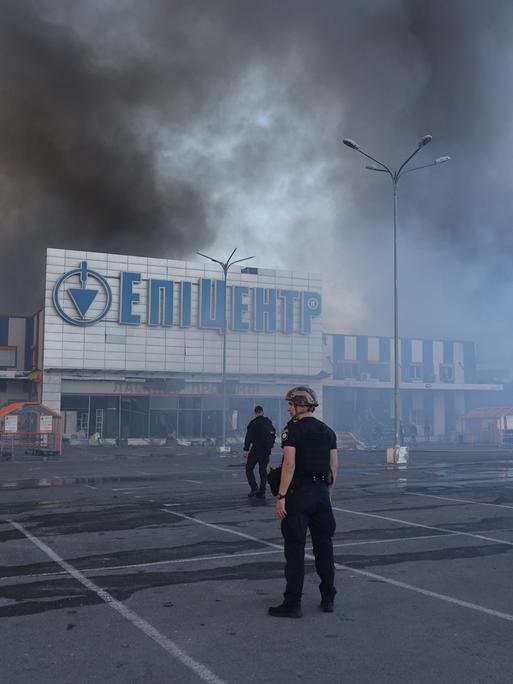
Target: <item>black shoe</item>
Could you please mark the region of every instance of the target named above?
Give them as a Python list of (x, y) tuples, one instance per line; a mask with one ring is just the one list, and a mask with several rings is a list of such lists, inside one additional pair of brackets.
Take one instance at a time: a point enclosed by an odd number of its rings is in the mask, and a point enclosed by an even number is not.
[(292, 605), (283, 603), (277, 606), (271, 607), (268, 610), (269, 615), (274, 617), (297, 618), (302, 618), (302, 613), (301, 606), (297, 605)]
[(248, 494), (248, 498), (252, 498), (257, 496), (258, 494), (258, 490), (253, 490)]
[(334, 601), (332, 600), (322, 600), (320, 606), (321, 610), (326, 613), (333, 613), (334, 611)]
[(260, 491), (255, 494), (256, 498), (260, 499), (264, 499), (265, 497), (265, 491)]

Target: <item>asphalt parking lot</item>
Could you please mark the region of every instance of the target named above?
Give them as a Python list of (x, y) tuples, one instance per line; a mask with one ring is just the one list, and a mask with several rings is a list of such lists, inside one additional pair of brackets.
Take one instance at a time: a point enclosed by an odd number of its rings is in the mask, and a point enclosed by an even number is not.
[(334, 615), (319, 611), (318, 582), (310, 556), (307, 562), (302, 620), (279, 620), (268, 617), (267, 607), (280, 602), (284, 586), (282, 540), (271, 496), (264, 503), (247, 500), (248, 489), (240, 455), (223, 458), (203, 448), (69, 449), (62, 460), (0, 464), (0, 681), (14, 684), (114, 683), (220, 682), (391, 683), (510, 683), (513, 669), (513, 454), (508, 451), (437, 451), (413, 453), (407, 465), (386, 465), (383, 452), (341, 453), (339, 477), (333, 499), (337, 528), (335, 539), (338, 596)]

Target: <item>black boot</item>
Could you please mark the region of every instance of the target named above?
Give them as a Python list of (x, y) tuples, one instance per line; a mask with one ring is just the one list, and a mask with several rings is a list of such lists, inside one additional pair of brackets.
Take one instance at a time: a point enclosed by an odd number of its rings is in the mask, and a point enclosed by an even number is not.
[(278, 606), (270, 607), (268, 611), (269, 615), (274, 617), (297, 618), (301, 618), (302, 614), (301, 605), (291, 604), (284, 602)]
[(334, 611), (334, 603), (333, 599), (323, 599), (322, 601), (321, 599), (320, 607), (323, 612), (328, 613), (333, 613)]

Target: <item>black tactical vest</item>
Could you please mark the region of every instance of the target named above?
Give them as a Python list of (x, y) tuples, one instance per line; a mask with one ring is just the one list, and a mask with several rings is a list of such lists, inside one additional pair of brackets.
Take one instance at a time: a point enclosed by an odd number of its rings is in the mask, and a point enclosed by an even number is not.
[(332, 441), (332, 432), (328, 426), (313, 417), (312, 419), (303, 419), (297, 422), (294, 427), (297, 431), (296, 452), (295, 476), (326, 475), (330, 473), (330, 452)]

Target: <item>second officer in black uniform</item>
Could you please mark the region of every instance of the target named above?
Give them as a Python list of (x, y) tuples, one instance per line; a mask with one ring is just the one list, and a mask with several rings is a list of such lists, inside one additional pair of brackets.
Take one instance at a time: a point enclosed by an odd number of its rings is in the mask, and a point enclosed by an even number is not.
[[(250, 498), (255, 496), (260, 499), (265, 498), (267, 468), (269, 461), (272, 448), (274, 445), (276, 434), (274, 426), (269, 418), (265, 417), (262, 406), (258, 405), (254, 407), (254, 419), (248, 424), (244, 443), (243, 457), (247, 459), (245, 468), (247, 479), (251, 489), (248, 495)], [(254, 469), (257, 463), (259, 467), (260, 486), (258, 489), (254, 473)]]
[(331, 493), (337, 474), (337, 449), (335, 433), (325, 424), (312, 415), (318, 404), (314, 391), (307, 387), (296, 387), (287, 392), (288, 412), (291, 417), (282, 434), (283, 460), (280, 486), (276, 504), (276, 512), (281, 521), (281, 527), (284, 540), (286, 586), (283, 604), (269, 608), (269, 615), (276, 617), (298, 618), (302, 616), (301, 603), (304, 579), (304, 556), (307, 528), (311, 534), (316, 571), (320, 578), (321, 609), (325, 612), (333, 612), (336, 590), (334, 584), (335, 571), (332, 541), (335, 529), (335, 522), (331, 505)]

